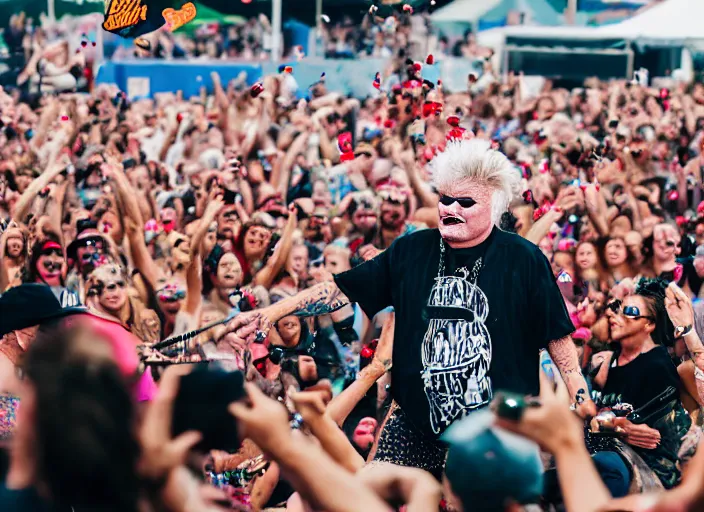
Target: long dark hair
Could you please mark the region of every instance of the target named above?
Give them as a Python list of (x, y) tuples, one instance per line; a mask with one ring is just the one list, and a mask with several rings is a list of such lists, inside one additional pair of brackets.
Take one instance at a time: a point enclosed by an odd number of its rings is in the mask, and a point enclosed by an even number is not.
[(30, 381), (35, 391), (36, 408), (34, 420), (39, 484), (46, 486), (53, 504), (63, 507), (72, 507), (76, 510), (137, 512), (141, 491), (136, 469), (140, 448), (135, 435), (135, 409), (125, 379), (113, 361), (89, 354), (77, 341), (91, 335), (82, 327), (61, 328), (40, 331), (21, 362), (25, 377)]
[(662, 279), (657, 278), (653, 279), (641, 278), (636, 287), (635, 294), (641, 296), (647, 305), (649, 315), (655, 318), (655, 329), (650, 336), (656, 344), (671, 347), (674, 343), (674, 327), (665, 308), (665, 299), (668, 282)]

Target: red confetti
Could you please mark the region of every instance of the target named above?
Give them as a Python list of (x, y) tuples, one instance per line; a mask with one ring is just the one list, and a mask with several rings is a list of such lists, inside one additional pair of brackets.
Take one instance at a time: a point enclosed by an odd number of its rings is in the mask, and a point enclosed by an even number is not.
[(354, 157), (351, 132), (343, 132), (337, 137), (338, 147), (341, 155), (340, 158), (341, 162), (349, 161), (354, 159)]
[(539, 165), (539, 172), (542, 174), (548, 173), (550, 169), (549, 167), (549, 163), (548, 159), (542, 159)]
[(413, 14), (413, 10), (412, 6), (408, 4), (404, 4), (403, 7), (403, 11), (409, 13), (409, 14)]
[(285, 66), (284, 69), (284, 73), (289, 73), (289, 74), (293, 72), (293, 68), (290, 66)]
[(687, 221), (687, 219), (683, 216), (676, 216), (675, 220), (677, 225), (680, 227), (682, 227)]
[(426, 64), (429, 65), (433, 65), (434, 63), (434, 58), (432, 54), (429, 54), (426, 58)]
[(252, 98), (255, 98), (259, 96), (264, 90), (263, 84), (260, 82), (256, 82), (250, 89), (250, 94)]
[(667, 195), (668, 200), (673, 201), (677, 201), (679, 198), (679, 194), (677, 190), (671, 190)]
[(180, 123), (182, 122), (184, 117), (183, 113), (181, 113), (179, 112), (176, 117), (177, 122)]
[(452, 115), (454, 116), (449, 116), (446, 121), (450, 126), (455, 127), (455, 128), (459, 126), (460, 120), (458, 116)]
[(422, 109), (422, 113), (423, 117), (428, 117), (432, 115), (438, 115), (443, 112), (443, 107), (441, 103), (428, 101), (423, 104)]
[(374, 356), (374, 352), (371, 348), (367, 347), (363, 347), (360, 352), (360, 356), (365, 359), (370, 359)]
[(66, 115), (62, 115), (61, 117), (61, 121), (68, 121), (69, 119), (70, 118)]
[(666, 88), (662, 88), (661, 90), (660, 88), (659, 94), (660, 98), (664, 100), (669, 98), (670, 92), (669, 94), (669, 90)]
[(421, 72), (422, 68), (422, 64), (418, 62), (414, 62), (412, 66), (413, 72), (416, 73), (416, 74)]
[(384, 128), (391, 129), (393, 129), (395, 125), (395, 122), (391, 119), (386, 119), (384, 122)]
[(673, 271), (674, 275), (674, 282), (679, 282), (683, 275), (683, 268), (682, 264), (677, 264)]

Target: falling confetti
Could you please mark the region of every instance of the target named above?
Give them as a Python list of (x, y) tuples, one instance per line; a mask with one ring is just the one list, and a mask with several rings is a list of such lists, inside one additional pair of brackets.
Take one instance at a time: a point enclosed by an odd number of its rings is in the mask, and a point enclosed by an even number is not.
[(322, 14), (320, 18), (325, 23), (330, 23), (330, 19), (328, 15)]
[(69, 120), (69, 116), (65, 115), (62, 115), (61, 117), (61, 121), (65, 121), (64, 122)]
[(374, 355), (374, 350), (373, 350), (369, 347), (363, 347), (360, 352), (360, 356), (365, 359), (371, 359)]
[(409, 14), (413, 14), (413, 8), (412, 6), (408, 4), (404, 4), (403, 7), (403, 11)]
[(378, 10), (378, 7), (375, 5), (371, 5), (369, 9), (369, 14), (373, 16), (374, 15), (375, 15)]
[(260, 82), (256, 82), (250, 89), (250, 95), (253, 99), (254, 98), (258, 97), (264, 90), (264, 85)]
[(428, 117), (432, 115), (436, 115), (437, 116), (441, 114), (443, 110), (442, 104), (437, 102), (428, 101), (423, 104), (422, 109), (422, 113), (423, 117)]
[(340, 161), (343, 162), (353, 160), (354, 156), (352, 144), (352, 137), (350, 132), (344, 132), (339, 135), (337, 140), (338, 144), (338, 148), (340, 152)]
[(378, 90), (380, 89), (381, 85), (381, 79), (380, 74), (381, 73), (377, 72), (374, 79), (373, 83), (373, 87)]
[(434, 63), (434, 56), (431, 54), (429, 54), (426, 58), (426, 64), (429, 65), (433, 65)]

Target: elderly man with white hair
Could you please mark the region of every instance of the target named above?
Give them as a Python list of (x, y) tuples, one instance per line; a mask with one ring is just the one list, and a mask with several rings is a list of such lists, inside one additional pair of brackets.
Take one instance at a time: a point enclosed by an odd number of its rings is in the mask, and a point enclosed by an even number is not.
[(595, 413), (570, 335), (574, 330), (548, 262), (537, 246), (514, 234), (501, 231), (497, 226), (511, 199), (520, 193), (521, 177), (503, 154), (492, 149), (488, 141), (473, 139), (451, 142), (430, 164), (432, 184), (439, 194), (439, 228), (422, 230), (397, 239), (387, 250), (356, 268), (334, 276), (334, 281), (326, 282), (258, 312), (264, 332), (277, 319), (290, 313), (306, 316), (327, 314), (356, 301), (370, 318), (391, 305), (397, 313), (392, 361), (386, 363), (392, 369), (391, 390), (394, 403), (380, 435), (374, 459), (423, 468), (440, 477), (447, 452), (439, 436), (456, 420), (488, 405), (497, 389), (530, 395), (538, 392), (539, 351), (546, 347), (567, 385), (578, 411), (586, 415)]

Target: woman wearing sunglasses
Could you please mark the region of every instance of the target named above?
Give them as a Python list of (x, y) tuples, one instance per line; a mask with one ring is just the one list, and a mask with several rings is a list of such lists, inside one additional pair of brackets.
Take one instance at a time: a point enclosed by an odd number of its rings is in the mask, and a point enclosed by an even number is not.
[[(606, 307), (611, 339), (617, 345), (614, 350), (596, 354), (592, 359), (595, 388), (601, 391), (601, 404), (608, 404), (611, 410), (641, 411), (642, 421), (632, 416), (615, 418), (614, 422), (623, 439), (643, 460), (657, 476), (664, 487), (669, 489), (680, 481), (680, 472), (677, 463), (681, 440), (690, 427), (691, 421), (680, 400), (681, 380), (666, 347), (671, 345), (674, 329), (665, 306), (666, 281), (643, 279), (638, 283), (634, 294), (609, 302)], [(627, 495), (633, 478), (632, 460), (616, 449), (596, 452), (594, 459), (602, 478), (614, 497)]]
[(133, 334), (147, 344), (151, 344), (159, 341), (161, 324), (157, 315), (154, 311), (145, 307), (140, 301), (131, 299), (128, 292), (128, 281), (126, 275), (118, 265), (109, 264), (96, 268), (89, 277), (86, 290), (87, 304), (91, 311), (99, 315), (118, 321)]

